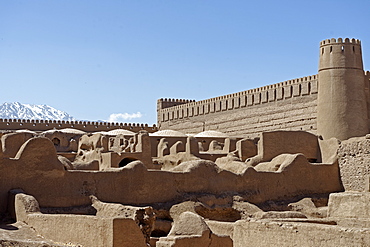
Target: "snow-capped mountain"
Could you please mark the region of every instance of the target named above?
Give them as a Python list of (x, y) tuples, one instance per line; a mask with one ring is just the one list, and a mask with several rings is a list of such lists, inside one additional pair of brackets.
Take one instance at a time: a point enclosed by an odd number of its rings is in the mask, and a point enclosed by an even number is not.
[(20, 119), (43, 120), (57, 120), (74, 121), (75, 119), (71, 116), (65, 112), (56, 109), (47, 105), (22, 104), (18, 102), (12, 103), (5, 103), (0, 106), (0, 118), (7, 119)]

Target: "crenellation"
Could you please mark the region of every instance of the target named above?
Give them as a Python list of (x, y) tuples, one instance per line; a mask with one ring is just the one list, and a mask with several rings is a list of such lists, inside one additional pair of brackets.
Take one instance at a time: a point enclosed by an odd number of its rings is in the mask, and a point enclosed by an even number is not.
[(256, 105), (261, 103), (261, 93), (257, 92), (259, 93), (255, 93), (253, 96), (253, 104)]
[(337, 40), (333, 38), (333, 39), (321, 42), (320, 45), (320, 47), (332, 47), (343, 44), (347, 45), (351, 44), (352, 45), (361, 45), (361, 41), (357, 39), (351, 38), (353, 39), (346, 38), (343, 40), (342, 38), (338, 38)]
[(297, 84), (293, 85), (293, 97), (297, 97), (301, 95), (301, 84)]
[(230, 98), (229, 97), (226, 101), (225, 99), (227, 109), (225, 110), (230, 110), (234, 109), (234, 97)]
[(276, 89), (272, 89), (272, 87), (268, 92), (268, 101), (271, 102), (275, 101), (276, 97)]
[[(19, 129), (19, 126), (22, 126), (22, 128), (34, 131), (42, 131), (54, 129), (73, 128), (78, 129), (89, 132), (102, 131), (107, 129), (107, 128), (111, 129), (124, 128), (124, 129), (128, 127), (127, 123), (123, 124), (124, 123), (97, 122), (85, 121), (76, 121), (54, 120), (47, 120), (13, 119), (0, 119), (0, 129), (7, 129), (14, 130)], [(136, 124), (134, 129), (144, 129), (148, 131), (148, 132), (152, 132), (156, 130), (156, 126), (150, 126), (142, 124)]]
[(179, 117), (181, 120), (184, 116), (183, 115), (183, 109), (180, 109), (179, 112)]
[(195, 105), (193, 108), (193, 116), (198, 116), (199, 114), (199, 110), (198, 106)]
[(245, 107), (247, 105), (247, 101), (246, 98), (247, 98), (246, 94), (242, 94), (240, 98), (240, 107)]
[(233, 105), (234, 103), (234, 109), (236, 109), (240, 107), (240, 97), (237, 93), (237, 95), (234, 99)]
[(318, 84), (317, 80), (315, 81), (311, 81), (309, 85), (311, 95), (312, 94), (317, 94), (318, 92)]
[(289, 86), (285, 86), (283, 89), (284, 93), (284, 98), (286, 99), (292, 97), (292, 86), (288, 85)]
[(252, 106), (254, 102), (254, 95), (253, 94), (249, 94), (248, 96), (247, 94), (246, 100), (247, 98), (246, 102), (247, 100), (247, 106)]
[(214, 106), (214, 112), (219, 112), (221, 109), (220, 102), (219, 101), (215, 101)]
[(209, 114), (210, 107), (210, 103), (206, 103), (204, 106), (204, 114)]
[(188, 117), (192, 117), (193, 115), (193, 107), (189, 107), (188, 110)]
[(268, 101), (268, 92), (267, 91), (263, 91), (260, 93), (261, 99), (261, 103), (267, 103)]
[(227, 100), (221, 100), (220, 104), (221, 102), (221, 111), (226, 111), (227, 109)]
[[(266, 130), (273, 130), (277, 128), (316, 131), (317, 100), (319, 92), (319, 76), (317, 74), (308, 76), (292, 79), (277, 83), (243, 91), (199, 101), (194, 104), (189, 103), (180, 105), (173, 109), (183, 109), (185, 117), (187, 111), (190, 111), (188, 117), (194, 117), (194, 122), (202, 116), (202, 121), (212, 120), (212, 128), (219, 129), (226, 128), (238, 129), (239, 121), (250, 126), (251, 130), (256, 127), (256, 131)], [(320, 41), (320, 57), (332, 57), (341, 54), (347, 56), (360, 56), (361, 42), (355, 39), (334, 38)], [(267, 127), (257, 127), (260, 122), (256, 121), (260, 115), (276, 113), (274, 112), (286, 112), (285, 117), (281, 118), (280, 122), (274, 122)], [(370, 81), (370, 72), (368, 70), (361, 75)], [(324, 71), (327, 69), (342, 69), (336, 65), (332, 67), (324, 67)], [(162, 125), (161, 128), (167, 128), (172, 125)], [(356, 68), (363, 63), (357, 62), (357, 65), (352, 68)], [(181, 126), (181, 123), (176, 123), (176, 126)], [(158, 112), (165, 112), (163, 108)], [(261, 119), (269, 119), (262, 116)], [(320, 76), (321, 81), (325, 80)], [(199, 107), (193, 110), (194, 106)], [(246, 129), (245, 131), (239, 133), (246, 133)], [(329, 65), (328, 60), (325, 60)]]

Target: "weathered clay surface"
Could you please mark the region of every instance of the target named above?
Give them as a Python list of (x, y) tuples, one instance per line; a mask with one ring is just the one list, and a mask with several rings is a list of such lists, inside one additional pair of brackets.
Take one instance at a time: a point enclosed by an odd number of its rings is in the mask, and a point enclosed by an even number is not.
[(326, 214), (327, 208), (322, 208), (320, 209), (316, 207), (311, 198), (306, 198), (294, 203), (290, 203), (288, 206), (290, 210), (295, 211), (301, 212), (307, 216), (314, 217), (320, 217), (318, 218), (326, 217), (327, 213)]
[[(41, 126), (65, 126), (67, 122), (4, 121), (0, 119), (0, 126), (29, 126), (38, 132), (25, 130), (20, 131), (0, 130), (0, 215), (4, 222), (0, 227), (0, 246), (84, 246), (171, 247), (206, 246), (210, 247), (249, 246), (369, 246), (370, 147), (368, 112), (370, 73), (363, 70), (360, 40), (332, 39), (320, 42), (319, 75), (310, 76), (260, 88), (198, 102), (182, 100), (158, 100), (158, 121), (162, 130), (157, 132), (147, 126), (123, 125), (112, 131), (105, 131), (118, 126), (105, 123), (101, 125), (73, 122), (79, 128), (85, 128), (89, 133), (72, 129), (44, 131)], [(185, 131), (163, 130), (168, 127)], [(93, 134), (92, 127), (99, 131)]]
[(212, 247), (221, 246), (227, 247), (232, 246), (232, 239), (228, 236), (219, 236), (212, 233), (212, 232), (202, 217), (194, 213), (190, 212), (183, 212), (175, 221), (173, 226), (170, 232), (167, 237), (160, 238), (156, 245), (158, 247), (171, 247), (169, 246), (178, 247), (193, 246), (195, 247), (208, 246)]
[(0, 246), (5, 247), (68, 247), (66, 246), (75, 247), (80, 247), (79, 245), (75, 245), (70, 243), (56, 243), (46, 239), (39, 235), (37, 233), (33, 228), (22, 222), (18, 222), (11, 224), (0, 224)]
[(365, 137), (357, 138), (352, 138), (346, 141), (342, 141), (338, 150), (338, 159), (340, 170), (340, 174), (343, 185), (346, 191), (369, 191), (368, 187), (370, 176), (370, 134)]
[(97, 210), (96, 216), (101, 217), (114, 218), (119, 217), (128, 218), (134, 220), (144, 235), (147, 242), (149, 244), (151, 234), (154, 224), (155, 220), (155, 216), (151, 207), (136, 207), (130, 206), (114, 203), (106, 203), (102, 202), (94, 196), (92, 194), (90, 197), (92, 202), (92, 206)]

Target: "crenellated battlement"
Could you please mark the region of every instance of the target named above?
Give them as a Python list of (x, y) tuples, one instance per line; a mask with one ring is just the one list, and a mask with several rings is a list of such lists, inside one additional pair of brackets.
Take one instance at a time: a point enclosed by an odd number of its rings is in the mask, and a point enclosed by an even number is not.
[(195, 101), (195, 100), (184, 99), (180, 99), (166, 98), (162, 98), (157, 100), (160, 102), (164, 102), (171, 103), (175, 102), (176, 103), (187, 103)]
[(318, 74), (314, 75), (285, 81), (252, 89), (199, 101), (184, 102), (184, 100), (167, 100), (165, 107), (158, 107), (158, 123), (159, 129), (169, 129), (181, 131), (188, 133), (196, 133), (203, 130), (217, 130), (232, 134), (245, 134), (250, 135), (273, 130), (302, 130), (320, 134), (325, 138), (335, 137), (339, 139), (344, 139), (355, 136), (361, 136), (367, 133), (370, 128), (370, 122), (367, 118), (370, 111), (370, 72), (363, 69), (361, 40), (353, 38), (333, 38), (320, 41)]
[(361, 40), (345, 38), (347, 39), (337, 38), (339, 39), (328, 39), (321, 42), (320, 45), (319, 68), (318, 68), (320, 80), (317, 108), (317, 128), (318, 134), (322, 135), (325, 140), (334, 137), (343, 140), (353, 137), (368, 134), (367, 104), (365, 78), (365, 73), (363, 68), (363, 64), (361, 46)]
[(11, 130), (26, 129), (34, 131), (43, 131), (53, 129), (58, 129), (71, 128), (78, 129), (83, 131), (90, 132), (107, 131), (117, 129), (125, 129), (134, 131), (145, 130), (149, 132), (153, 132), (157, 131), (156, 125), (150, 126), (148, 124), (130, 123), (99, 122), (89, 121), (75, 121), (53, 120), (41, 120), (19, 119), (0, 119), (0, 129), (5, 130)]
[(166, 108), (175, 106), (185, 104), (192, 102), (196, 101), (195, 100), (181, 99), (163, 98), (157, 100), (157, 111), (161, 109), (165, 109)]
[(186, 100), (179, 100), (171, 99), (170, 101), (166, 99), (165, 100), (161, 99), (157, 102), (167, 102), (172, 103), (183, 102), (183, 103), (165, 107), (158, 108), (158, 123), (171, 120), (182, 119), (200, 115), (205, 115), (210, 113), (226, 111), (246, 107), (284, 100), (295, 97), (299, 97), (317, 93), (317, 87), (318, 75), (313, 75), (311, 76), (303, 77), (261, 87), (240, 92), (199, 101), (189, 100), (187, 103)]
[(331, 39), (327, 39), (320, 42), (320, 46), (333, 45), (337, 45), (350, 44), (361, 45), (361, 41), (358, 39), (351, 38), (353, 39), (345, 38), (346, 39), (340, 38), (337, 39), (333, 38)]
[(323, 71), (330, 70), (336, 70), (340, 69), (343, 70), (354, 69), (359, 70), (363, 70), (362, 54), (361, 47), (361, 41), (357, 39), (351, 39), (347, 38), (343, 39), (342, 38), (334, 39), (335, 38), (321, 41), (320, 45), (319, 66), (319, 73)]

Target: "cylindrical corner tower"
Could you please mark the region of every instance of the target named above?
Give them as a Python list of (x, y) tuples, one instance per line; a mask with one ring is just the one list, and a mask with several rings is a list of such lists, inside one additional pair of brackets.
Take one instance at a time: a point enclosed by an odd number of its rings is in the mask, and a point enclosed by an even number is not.
[(366, 135), (368, 132), (368, 123), (367, 106), (365, 92), (365, 81), (362, 58), (361, 45), (361, 41), (347, 38), (344, 40), (340, 38), (338, 39), (325, 40), (320, 43), (320, 53), (318, 79), (317, 129), (318, 135), (322, 135), (325, 140), (333, 137), (343, 140), (353, 137)]

